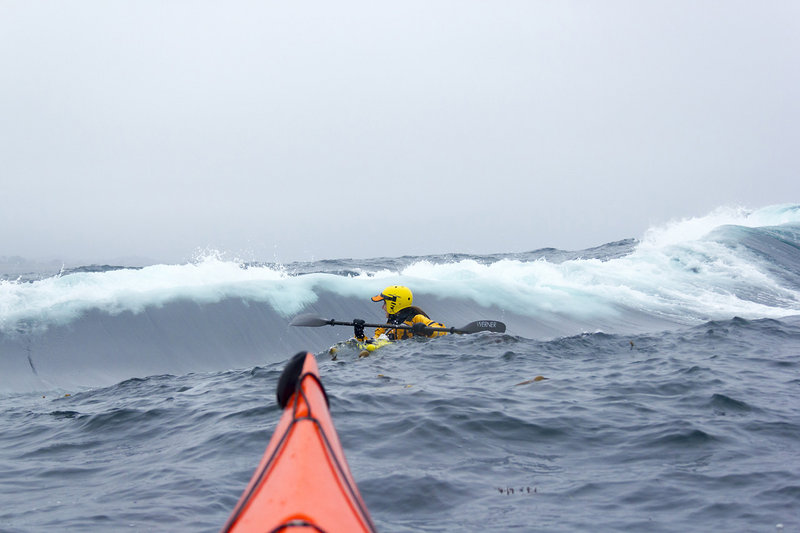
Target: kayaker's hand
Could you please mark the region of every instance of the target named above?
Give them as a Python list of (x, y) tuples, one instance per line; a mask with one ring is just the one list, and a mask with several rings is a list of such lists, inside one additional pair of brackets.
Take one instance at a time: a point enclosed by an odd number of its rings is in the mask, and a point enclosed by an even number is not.
[(428, 328), (422, 323), (415, 323), (412, 327), (412, 333), (415, 335), (423, 336), (427, 336), (429, 333)]
[(364, 338), (365, 334), (364, 327), (365, 321), (361, 319), (353, 319), (354, 330), (354, 334), (355, 338), (360, 340)]

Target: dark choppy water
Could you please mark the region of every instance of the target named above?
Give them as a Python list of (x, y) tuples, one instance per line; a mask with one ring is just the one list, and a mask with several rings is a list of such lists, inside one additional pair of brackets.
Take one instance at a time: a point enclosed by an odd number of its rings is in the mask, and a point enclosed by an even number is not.
[[(335, 361), (318, 355), (336, 423), (351, 466), (379, 529), (386, 531), (634, 531), (772, 531), (781, 523), (788, 532), (800, 529), (800, 320), (734, 319), (666, 333), (632, 336), (589, 334), (543, 342), (507, 335), (486, 334), (412, 342), (383, 349), (367, 359)], [(214, 531), (222, 525), (261, 456), (279, 415), (273, 390), (283, 364), (215, 373), (153, 376), (63, 396), (15, 395), (3, 399), (4, 430), (0, 439), (1, 498), (0, 527), (3, 531), (110, 531)], [(548, 379), (519, 385), (540, 375)]]
[[(380, 531), (800, 531), (800, 287), (800, 233), (798, 223), (723, 225), (709, 218), (707, 231), (676, 238), (672, 227), (639, 243), (623, 241), (580, 254), (546, 251), (515, 257), (465, 257), (326, 262), (286, 271), (273, 266), (237, 265), (214, 259), (191, 265), (85, 269), (0, 282), (0, 531), (216, 531), (222, 526), (249, 479), (279, 418), (273, 391), (284, 362), (299, 349), (317, 351), (334, 418), (352, 470)], [(301, 311), (325, 316), (378, 318), (367, 296), (395, 281), (413, 286), (429, 313), (453, 326), (481, 318), (499, 318), (509, 324), (509, 333), (455, 336), (393, 344), (362, 360), (346, 352), (332, 362), (323, 349), (350, 334), (346, 328), (289, 328), (288, 318)], [(780, 216), (797, 215), (798, 208), (784, 208)]]

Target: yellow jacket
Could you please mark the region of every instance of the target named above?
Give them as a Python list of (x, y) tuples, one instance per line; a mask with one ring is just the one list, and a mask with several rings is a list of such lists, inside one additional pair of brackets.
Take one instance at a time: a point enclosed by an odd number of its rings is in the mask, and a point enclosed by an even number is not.
[[(396, 323), (411, 326), (417, 323), (422, 323), (426, 326), (431, 327), (445, 327), (442, 323), (436, 322), (431, 319), (419, 308), (413, 306), (398, 313), (397, 319), (403, 321)], [(413, 331), (405, 329), (383, 328), (375, 328), (374, 339), (384, 334), (391, 340), (400, 340), (413, 337)], [(442, 336), (448, 333), (444, 331), (435, 331), (425, 336), (430, 337)]]

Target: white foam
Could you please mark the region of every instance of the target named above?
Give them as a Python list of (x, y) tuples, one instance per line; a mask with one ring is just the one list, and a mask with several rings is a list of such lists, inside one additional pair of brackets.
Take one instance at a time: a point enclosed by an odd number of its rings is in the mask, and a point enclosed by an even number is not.
[(366, 300), (388, 284), (405, 284), (416, 292), (496, 307), (535, 318), (555, 313), (581, 318), (612, 317), (631, 310), (664, 317), (687, 317), (703, 320), (741, 316), (745, 318), (777, 317), (800, 313), (800, 294), (797, 287), (784, 286), (770, 272), (762, 257), (705, 238), (713, 229), (730, 224), (752, 227), (800, 222), (800, 206), (777, 206), (754, 211), (723, 208), (703, 217), (682, 220), (649, 230), (631, 254), (611, 260), (579, 259), (562, 262), (502, 260), (487, 264), (472, 260), (444, 263), (421, 260), (397, 272), (389, 270), (365, 271), (352, 277), (324, 273), (293, 275), (278, 267), (247, 267), (211, 254), (191, 264), (150, 266), (145, 268), (58, 276), (31, 283), (0, 281), (0, 328), (11, 331), (20, 324), (67, 323), (91, 308), (111, 313), (136, 312), (182, 298), (208, 304), (230, 297), (269, 303), (279, 314), (289, 317), (316, 301), (323, 292)]
[(196, 263), (177, 265), (156, 265), (138, 269), (128, 269), (100, 272), (77, 273), (49, 278), (29, 283), (0, 281), (0, 327), (7, 327), (19, 321), (43, 323), (65, 323), (75, 318), (87, 309), (95, 308), (114, 314), (124, 311), (140, 312), (145, 306), (159, 306), (176, 299), (189, 299), (202, 303), (216, 302), (228, 297), (239, 297), (269, 302), (277, 310), (290, 314), (316, 298), (313, 288), (315, 275), (305, 276), (301, 283), (281, 269), (265, 267), (244, 268), (238, 263), (209, 256)]
[(663, 225), (648, 229), (641, 240), (638, 248), (661, 248), (678, 244), (692, 242), (701, 239), (717, 228), (727, 225), (733, 225), (753, 228), (760, 227), (775, 226), (792, 223), (800, 223), (800, 206), (791, 204), (784, 204), (753, 210), (742, 207), (720, 207), (707, 215), (699, 217), (691, 217), (671, 221)]

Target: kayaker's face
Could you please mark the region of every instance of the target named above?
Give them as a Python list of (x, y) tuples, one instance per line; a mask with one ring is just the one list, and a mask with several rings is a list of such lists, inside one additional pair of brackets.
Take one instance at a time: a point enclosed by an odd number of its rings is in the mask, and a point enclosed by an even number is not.
[(386, 308), (386, 301), (384, 300), (382, 305), (382, 309), (385, 313), (388, 318), (389, 314), (389, 313), (387, 309)]

